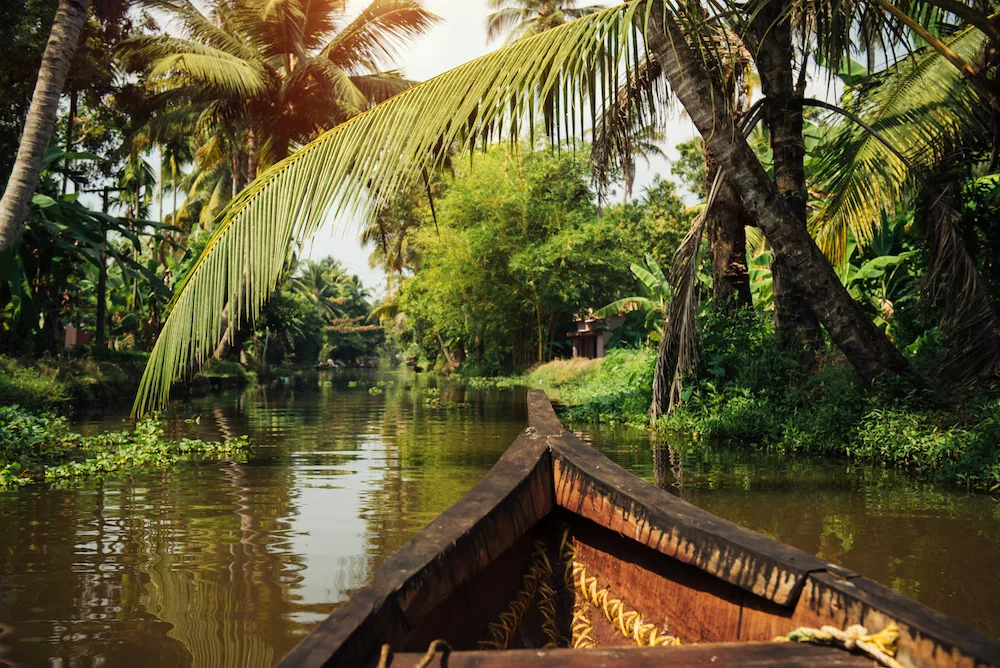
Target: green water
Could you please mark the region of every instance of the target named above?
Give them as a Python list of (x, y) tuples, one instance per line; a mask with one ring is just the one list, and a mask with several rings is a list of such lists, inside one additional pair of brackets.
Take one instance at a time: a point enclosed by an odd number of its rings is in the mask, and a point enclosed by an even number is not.
[[(170, 431), (210, 439), (249, 432), (257, 448), (248, 463), (194, 463), (168, 471), (124, 476), (63, 489), (28, 488), (0, 494), (0, 663), (11, 665), (106, 666), (268, 666), (281, 657), (337, 604), (368, 582), (379, 564), (482, 477), (525, 425), (524, 392), (466, 392), (456, 385), (433, 389), (434, 379), (409, 375), (353, 375), (331, 374), (200, 399), (171, 409)], [(684, 452), (683, 444), (652, 446), (644, 432), (595, 428), (579, 433), (622, 466), (707, 510), (854, 569), (996, 637), (1000, 636), (1000, 579), (995, 566), (1000, 540), (1000, 505), (993, 499), (916, 484), (892, 473), (855, 470), (844, 462), (829, 464), (728, 452)], [(82, 418), (76, 428), (87, 432), (120, 425), (127, 406)]]

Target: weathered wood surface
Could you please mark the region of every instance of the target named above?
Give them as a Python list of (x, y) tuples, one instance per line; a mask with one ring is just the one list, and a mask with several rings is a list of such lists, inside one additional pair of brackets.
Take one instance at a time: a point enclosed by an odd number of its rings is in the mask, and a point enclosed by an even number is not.
[[(534, 668), (616, 668), (624, 665), (630, 668), (696, 668), (700, 667), (725, 668), (872, 668), (873, 663), (870, 659), (833, 648), (795, 643), (725, 643), (659, 648), (627, 648), (576, 650), (568, 649), (454, 652), (447, 653), (438, 652), (430, 664), (430, 668), (516, 668), (523, 666)], [(389, 668), (415, 668), (424, 657), (424, 652), (393, 655)]]
[[(375, 576), (373, 584), (355, 593), (348, 602), (339, 607), (288, 655), (279, 665), (302, 667), (325, 666), (365, 666), (377, 655), (382, 644), (387, 643), (401, 650), (409, 649), (405, 643), (453, 593), (474, 580), (486, 567), (499, 559), (553, 509), (551, 460), (545, 439), (528, 430), (520, 436), (479, 484), (384, 563)], [(464, 638), (446, 638), (459, 646)]]
[[(596, 577), (600, 588), (606, 588), (633, 610), (638, 611), (644, 620), (682, 639), (684, 643), (736, 641), (739, 637), (744, 591), (691, 565), (665, 558), (659, 553), (585, 520), (567, 518), (573, 535), (577, 561), (585, 566), (588, 576)], [(627, 646), (634, 643), (622, 635), (602, 614), (590, 615), (600, 645), (609, 644)], [(582, 598), (577, 590), (577, 601)]]
[[(842, 628), (859, 622), (874, 632), (893, 622), (900, 626), (900, 658), (904, 665), (917, 667), (1000, 666), (1000, 643), (849, 571), (707, 513), (631, 475), (563, 429), (543, 392), (530, 392), (529, 425), (483, 481), (379, 568), (374, 584), (356, 593), (283, 660), (282, 666), (373, 666), (383, 642), (400, 652), (392, 666), (413, 666), (433, 638), (445, 638), (456, 651), (448, 658), (448, 666), (553, 665), (701, 666), (714, 650), (712, 665), (857, 665), (853, 656), (836, 650), (765, 643), (798, 627), (829, 625)], [(757, 641), (746, 644), (619, 650), (607, 646), (626, 642), (594, 614), (595, 634), (605, 649), (492, 652), (470, 651), (514, 594), (530, 557), (533, 540), (564, 522), (572, 529), (578, 558), (602, 584), (653, 623), (669, 622), (670, 630), (687, 642)], [(541, 643), (536, 612), (530, 612), (511, 647)]]
[(824, 560), (717, 517), (639, 479), (615, 464), (568, 432), (548, 438), (552, 451), (557, 505), (663, 554), (696, 567), (711, 575), (783, 606), (794, 607), (808, 573), (825, 570), (829, 565)]
[(960, 622), (937, 612), (864, 577), (842, 578), (829, 573), (816, 573), (811, 575), (791, 621), (794, 626), (814, 626), (818, 623), (844, 628), (858, 623), (869, 629), (879, 630), (894, 622), (899, 628), (898, 659), (905, 665), (940, 668), (953, 667), (970, 668), (982, 666), (1000, 666), (1000, 644)]

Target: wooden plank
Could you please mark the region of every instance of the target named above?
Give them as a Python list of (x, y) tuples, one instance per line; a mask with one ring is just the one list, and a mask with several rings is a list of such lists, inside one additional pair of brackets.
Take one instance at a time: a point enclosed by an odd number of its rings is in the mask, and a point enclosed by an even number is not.
[(543, 390), (530, 390), (527, 396), (529, 429), (542, 436), (560, 436), (565, 430)]
[[(873, 663), (870, 659), (833, 648), (795, 643), (725, 643), (681, 646), (665, 648), (597, 648), (586, 650), (559, 649), (541, 650), (489, 651), (437, 653), (429, 664), (430, 668), (555, 668), (559, 667), (580, 668), (695, 668), (701, 667), (754, 668), (872, 668)], [(390, 668), (416, 668), (424, 657), (424, 653), (394, 654)]]
[[(509, 602), (521, 587), (535, 549), (534, 543), (539, 534), (540, 525), (525, 535), (499, 558), (486, 566), (474, 579), (458, 588), (427, 615), (407, 634), (399, 648), (425, 648), (434, 640), (443, 638), (454, 650), (478, 650), (478, 640), (487, 638), (488, 625), (497, 620), (502, 612), (507, 610)], [(539, 646), (543, 644), (540, 619), (526, 618), (519, 632), (511, 640), (510, 648), (526, 647), (522, 640), (527, 636), (533, 644), (528, 646)], [(535, 612), (535, 605), (528, 612)]]
[(280, 665), (288, 667), (339, 666), (364, 666), (377, 657), (382, 643), (388, 643), (401, 650), (410, 649), (403, 644), (435, 608), (496, 560), (554, 508), (551, 462), (546, 438), (527, 429), (505, 453), (480, 483), (384, 563), (375, 575), (374, 584), (359, 591), (346, 603), (339, 607), (282, 660)]
[(898, 657), (903, 664), (927, 668), (1000, 666), (1000, 644), (958, 621), (945, 616), (866, 578), (841, 578), (829, 573), (812, 574), (790, 623), (790, 627), (829, 625), (841, 628), (858, 623), (872, 631), (879, 631), (894, 622), (899, 628)]
[[(596, 577), (601, 588), (608, 588), (613, 595), (627, 603), (630, 609), (638, 611), (643, 619), (679, 637), (685, 642), (722, 642), (738, 640), (743, 590), (708, 574), (694, 566), (670, 559), (644, 545), (634, 542), (582, 518), (568, 519), (576, 549), (576, 558), (587, 570), (588, 576)], [(630, 644), (602, 614), (591, 615), (591, 621), (598, 635), (599, 644)], [(611, 630), (610, 638), (602, 633), (606, 626)]]
[(568, 432), (548, 438), (552, 451), (557, 505), (682, 562), (693, 565), (718, 578), (783, 606), (793, 607), (809, 572), (824, 570), (829, 565), (825, 561), (699, 509), (635, 477)]

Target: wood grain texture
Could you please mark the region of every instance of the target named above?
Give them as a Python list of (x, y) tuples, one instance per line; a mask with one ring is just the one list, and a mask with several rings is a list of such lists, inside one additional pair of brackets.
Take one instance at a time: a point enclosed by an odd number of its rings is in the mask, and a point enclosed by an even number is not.
[(1000, 666), (1000, 644), (958, 621), (947, 617), (866, 578), (842, 578), (829, 573), (812, 573), (790, 623), (794, 627), (826, 624), (840, 628), (859, 623), (872, 631), (879, 631), (894, 622), (899, 628), (898, 657), (902, 664), (930, 668)]
[(401, 650), (409, 649), (404, 643), (434, 610), (513, 546), (553, 509), (554, 505), (552, 483), (551, 460), (545, 438), (526, 430), (505, 453), (482, 481), (383, 564), (376, 574), (372, 585), (354, 594), (350, 601), (339, 607), (290, 653), (279, 666), (366, 666), (376, 657), (382, 644), (387, 643)]
[[(869, 661), (827, 648), (766, 642), (800, 627), (863, 625), (875, 632), (894, 622), (900, 627), (899, 658), (906, 667), (925, 668), (1000, 666), (1000, 643), (854, 573), (716, 517), (634, 477), (563, 429), (543, 392), (529, 392), (529, 426), (481, 482), (381, 566), (372, 585), (354, 594), (283, 660), (281, 666), (373, 666), (383, 642), (399, 653), (392, 666), (413, 666), (432, 639), (444, 638), (456, 649), (446, 661), (448, 666), (559, 665), (587, 667), (605, 665), (652, 666), (811, 666), (870, 665)], [(517, 590), (537, 537), (556, 545), (562, 525), (570, 525), (578, 558), (600, 582), (650, 622), (662, 624), (688, 643), (748, 642), (640, 650), (609, 647), (627, 643), (595, 608), (591, 616), (600, 649), (491, 652), (470, 651)], [(532, 607), (510, 646), (540, 646), (540, 618)], [(561, 617), (572, 607), (572, 592), (562, 592)], [(560, 633), (568, 638), (568, 619), (561, 620)]]
[[(586, 650), (557, 649), (545, 650), (521, 650), (501, 652), (463, 652), (437, 653), (430, 664), (430, 668), (554, 668), (558, 667), (581, 668), (616, 668), (622, 666), (633, 668), (693, 668), (704, 667), (721, 668), (872, 668), (872, 660), (838, 649), (793, 643), (724, 643), (661, 648), (598, 648)], [(411, 653), (392, 656), (391, 668), (415, 668), (424, 657), (424, 653)]]
[(711, 575), (783, 606), (794, 607), (808, 573), (823, 570), (829, 565), (823, 560), (703, 511), (639, 479), (615, 464), (568, 432), (548, 438), (552, 452), (557, 505), (661, 553), (698, 568)]
[[(569, 518), (568, 523), (573, 534), (577, 560), (585, 566), (588, 576), (596, 577), (600, 588), (607, 588), (612, 595), (626, 603), (628, 608), (639, 612), (644, 621), (656, 624), (659, 629), (679, 637), (684, 643), (738, 641), (743, 590), (708, 574), (693, 566), (671, 559), (645, 546), (629, 540), (622, 540), (620, 536), (587, 520)], [(600, 613), (590, 616), (600, 644), (633, 645)], [(611, 630), (610, 639), (603, 631)]]

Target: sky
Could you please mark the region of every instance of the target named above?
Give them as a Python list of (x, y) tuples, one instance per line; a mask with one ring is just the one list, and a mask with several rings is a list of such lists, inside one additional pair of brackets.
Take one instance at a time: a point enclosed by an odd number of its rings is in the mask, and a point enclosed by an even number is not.
[[(486, 45), (485, 20), (488, 11), (485, 0), (424, 0), (424, 7), (443, 20), (426, 34), (418, 38), (401, 55), (398, 66), (409, 79), (424, 81), (500, 47), (498, 43)], [(329, 255), (337, 258), (350, 272), (359, 275), (364, 285), (377, 295), (384, 292), (384, 273), (368, 266), (368, 251), (362, 248), (357, 240), (358, 228), (356, 224), (336, 225), (331, 221), (318, 232), (306, 256), (315, 260)], [(676, 156), (673, 146), (690, 138), (695, 134), (690, 122), (678, 115), (668, 125), (668, 139), (664, 148), (668, 155)], [(634, 193), (640, 193), (658, 172), (669, 176), (669, 162), (655, 158), (648, 168), (639, 160)], [(355, 0), (350, 9), (357, 11), (368, 3)]]

